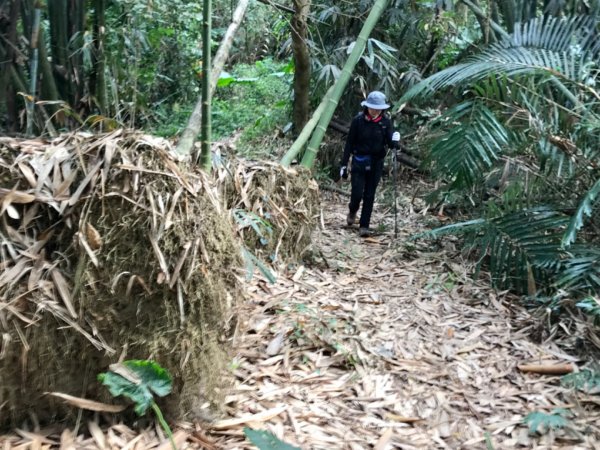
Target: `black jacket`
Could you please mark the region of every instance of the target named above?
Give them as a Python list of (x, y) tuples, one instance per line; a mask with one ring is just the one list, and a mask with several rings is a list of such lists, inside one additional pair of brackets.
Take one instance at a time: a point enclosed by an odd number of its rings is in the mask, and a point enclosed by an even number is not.
[(374, 122), (367, 119), (364, 112), (361, 112), (352, 120), (347, 138), (341, 163), (342, 167), (347, 165), (351, 154), (362, 155), (360, 156), (369, 155), (374, 160), (382, 160), (386, 155), (386, 147), (392, 147), (391, 137), (394, 131), (390, 118), (385, 113), (380, 121)]

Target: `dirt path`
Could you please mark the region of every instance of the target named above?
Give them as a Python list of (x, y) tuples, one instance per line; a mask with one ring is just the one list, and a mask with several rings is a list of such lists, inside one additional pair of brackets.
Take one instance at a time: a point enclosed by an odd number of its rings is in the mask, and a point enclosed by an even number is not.
[[(426, 253), (427, 244), (399, 245), (411, 234), (416, 232), (426, 218), (411, 212), (410, 199), (404, 198), (405, 207), (400, 213), (400, 239), (394, 243), (392, 231), (364, 240), (354, 230), (339, 226), (344, 222), (346, 198), (325, 198), (320, 229), (314, 235), (315, 264), (291, 268), (272, 285), (255, 278), (248, 287), (250, 299), (241, 315), (246, 318), (237, 340), (236, 391), (228, 397), (228, 406), (236, 417), (241, 417), (249, 426), (265, 428), (303, 449), (470, 449), (555, 448), (584, 449), (599, 448), (600, 412), (597, 399), (574, 395), (560, 386), (558, 377), (523, 374), (515, 366), (526, 363), (579, 362), (552, 343), (534, 344), (522, 327), (529, 318), (523, 307), (511, 306), (506, 298), (497, 295), (484, 284), (469, 279), (460, 263), (453, 263), (447, 249), (454, 254), (451, 242), (444, 251)], [(530, 434), (524, 419), (530, 412), (556, 413), (560, 407), (569, 411), (571, 424), (562, 430)], [(243, 448), (238, 425), (220, 429), (222, 449)], [(392, 218), (379, 216), (373, 222), (386, 224), (381, 228), (393, 231)]]

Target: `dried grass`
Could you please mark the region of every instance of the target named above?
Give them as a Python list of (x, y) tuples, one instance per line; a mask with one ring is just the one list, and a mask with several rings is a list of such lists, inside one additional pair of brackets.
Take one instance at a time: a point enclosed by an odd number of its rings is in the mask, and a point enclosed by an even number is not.
[(238, 232), (248, 248), (266, 260), (275, 263), (297, 261), (310, 245), (312, 231), (315, 227), (318, 219), (319, 193), (318, 186), (307, 169), (300, 167), (289, 169), (275, 163), (237, 159), (230, 159), (217, 167), (220, 191), (227, 209), (238, 212), (243, 219), (236, 222)]

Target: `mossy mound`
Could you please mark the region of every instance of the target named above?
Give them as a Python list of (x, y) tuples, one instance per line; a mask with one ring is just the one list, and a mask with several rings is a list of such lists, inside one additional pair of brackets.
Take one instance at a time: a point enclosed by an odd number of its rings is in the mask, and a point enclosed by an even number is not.
[(170, 412), (182, 417), (207, 400), (217, 401), (223, 392), (228, 349), (225, 343), (235, 324), (231, 307), (241, 295), (235, 269), (241, 265), (239, 248), (228, 212), (223, 206), (213, 180), (181, 168), (171, 157), (165, 141), (132, 132), (117, 131), (107, 135), (72, 134), (49, 141), (0, 138), (0, 230), (2, 241), (0, 252), (0, 427), (18, 424), (33, 411), (41, 422), (69, 416), (70, 410), (45, 392), (59, 392), (108, 402), (108, 394), (96, 380), (97, 374), (119, 359), (153, 359), (169, 370), (177, 384), (169, 405)]
[(260, 255), (267, 261), (276, 263), (298, 260), (311, 243), (311, 234), (318, 221), (320, 209), (318, 186), (308, 170), (301, 167), (287, 168), (275, 163), (237, 159), (233, 159), (217, 169), (220, 182), (221, 195), (226, 203), (226, 207), (231, 210), (239, 232), (249, 250)]

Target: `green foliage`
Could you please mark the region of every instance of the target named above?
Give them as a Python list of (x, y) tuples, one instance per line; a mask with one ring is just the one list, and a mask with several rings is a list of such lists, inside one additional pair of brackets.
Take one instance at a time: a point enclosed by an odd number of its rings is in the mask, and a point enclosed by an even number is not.
[(567, 419), (573, 414), (570, 411), (562, 408), (556, 408), (550, 414), (538, 411), (530, 412), (524, 419), (524, 423), (528, 425), (530, 434), (536, 433), (537, 432), (543, 434), (551, 430), (555, 430), (564, 428), (570, 425), (571, 422)]
[[(583, 245), (570, 246), (568, 253), (569, 257), (565, 259), (556, 284), (557, 287), (568, 290), (575, 293), (580, 292), (584, 295), (588, 295), (591, 292), (600, 292), (600, 249), (596, 247), (591, 247)], [(591, 309), (581, 308), (587, 311)]]
[(125, 396), (135, 403), (134, 409), (139, 416), (143, 415), (147, 412), (148, 408), (152, 408), (160, 424), (169, 438), (173, 450), (177, 450), (171, 429), (164, 418), (162, 412), (154, 400), (154, 394), (162, 398), (172, 392), (172, 380), (168, 372), (157, 363), (147, 360), (128, 360), (112, 366), (110, 372), (98, 374), (98, 380), (107, 387), (112, 396)]
[(593, 208), (594, 203), (600, 195), (600, 180), (599, 178), (583, 197), (575, 213), (572, 217), (568, 227), (562, 240), (563, 246), (568, 246), (575, 241), (577, 232), (583, 225), (584, 217), (590, 217), (594, 211)]
[(240, 64), (222, 78), (222, 87), (217, 88), (212, 104), (213, 108), (213, 134), (216, 140), (241, 130), (240, 146), (242, 152), (251, 152), (253, 140), (259, 139), (263, 136), (272, 134), (278, 128), (282, 128), (289, 120), (291, 108), (291, 95), (292, 67), (287, 63), (279, 63), (267, 58), (252, 65)]
[(508, 132), (495, 116), (492, 111), (481, 102), (474, 102), (466, 101), (445, 112), (432, 126), (438, 125), (445, 131), (432, 145), (429, 157), (439, 176), (451, 176), (455, 185), (465, 187), (473, 186), (493, 165), (499, 158), (503, 149), (508, 143)]
[[(585, 369), (579, 372), (568, 374), (561, 377), (561, 384), (566, 387), (583, 391), (589, 393), (598, 393), (600, 390), (600, 371)], [(596, 307), (600, 313), (600, 310), (598, 303), (596, 303)]]
[(486, 255), (492, 256), (487, 262), (494, 284), (503, 288), (512, 288), (520, 292), (532, 294), (532, 285), (546, 279), (550, 270), (555, 269), (554, 263), (562, 257), (560, 242), (561, 232), (567, 221), (566, 216), (546, 207), (538, 207), (486, 218), (476, 219), (461, 223), (452, 224), (414, 236), (418, 237), (436, 238), (448, 233), (465, 235), (468, 247), (477, 252), (478, 267), (486, 260)]
[(263, 430), (254, 430), (245, 426), (244, 433), (248, 439), (260, 450), (301, 450), (298, 448), (282, 441), (271, 433)]
[(168, 395), (172, 389), (172, 381), (167, 371), (153, 361), (141, 360), (129, 360), (123, 362), (121, 365), (130, 371), (132, 376), (136, 378), (136, 382), (132, 381), (113, 371), (106, 372), (98, 375), (99, 381), (107, 387), (113, 396), (124, 396), (135, 402), (135, 410), (138, 415), (144, 415), (154, 401), (154, 395), (161, 397)]
[(273, 231), (272, 226), (269, 222), (252, 212), (249, 212), (242, 209), (233, 209), (233, 215), (234, 219), (241, 228), (251, 227), (259, 238), (262, 245), (266, 245), (271, 237)]
[(244, 259), (246, 271), (246, 277), (248, 280), (252, 279), (255, 269), (258, 268), (265, 278), (271, 283), (276, 283), (276, 277), (271, 270), (267, 267), (265, 263), (259, 259), (256, 255), (244, 246), (242, 249), (242, 255)]
[[(435, 196), (445, 201), (466, 197), (468, 203), (455, 202), (470, 212), (471, 219), (422, 234), (421, 237), (437, 237), (447, 233), (463, 234), (466, 243), (465, 248), (478, 258), (477, 268), (488, 268), (496, 285), (531, 295), (546, 295), (554, 299), (567, 298), (584, 299), (600, 291), (600, 262), (599, 209), (600, 182), (597, 171), (600, 143), (600, 96), (594, 76), (599, 67), (600, 53), (597, 36), (598, 19), (583, 16), (567, 18), (541, 18), (516, 26), (513, 34), (469, 57), (466, 61), (443, 70), (415, 85), (401, 100), (429, 99), (443, 92), (447, 93), (448, 109), (425, 127), (426, 162), (441, 183)], [(594, 316), (595, 309), (581, 306), (583, 310)]]
[[(600, 325), (600, 302), (597, 298), (589, 296), (583, 299), (575, 305), (583, 310), (592, 317), (596, 325)], [(600, 374), (597, 379), (600, 385)]]

